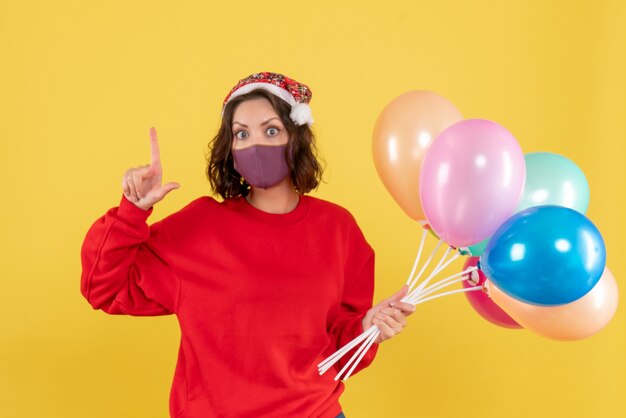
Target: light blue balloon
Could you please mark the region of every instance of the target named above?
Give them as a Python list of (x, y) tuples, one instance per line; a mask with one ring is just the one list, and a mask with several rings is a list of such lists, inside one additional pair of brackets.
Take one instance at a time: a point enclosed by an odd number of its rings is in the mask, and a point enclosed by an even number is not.
[(589, 219), (575, 210), (558, 206), (538, 206), (523, 210), (507, 220), (493, 235), (480, 259), (480, 268), (499, 289), (512, 297), (530, 304), (549, 306), (566, 304), (575, 301), (589, 292), (599, 280), (604, 270), (606, 261), (605, 245), (601, 234)]
[(523, 193), (515, 213), (530, 207), (545, 205), (555, 205), (570, 208), (579, 212), (585, 214), (588, 208), (590, 192), (587, 180), (581, 169), (573, 162), (567, 158), (558, 154), (546, 152), (525, 153), (526, 173), (526, 181)]

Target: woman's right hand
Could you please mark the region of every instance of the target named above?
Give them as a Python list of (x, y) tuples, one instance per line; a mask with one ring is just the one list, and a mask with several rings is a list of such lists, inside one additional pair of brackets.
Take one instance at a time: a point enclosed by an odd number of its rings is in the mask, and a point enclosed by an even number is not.
[(162, 185), (162, 170), (156, 130), (150, 127), (151, 151), (151, 164), (128, 169), (125, 173), (122, 180), (122, 186), (125, 197), (131, 202), (141, 209), (148, 210), (156, 203), (160, 201), (171, 191), (180, 187), (179, 183), (173, 182)]

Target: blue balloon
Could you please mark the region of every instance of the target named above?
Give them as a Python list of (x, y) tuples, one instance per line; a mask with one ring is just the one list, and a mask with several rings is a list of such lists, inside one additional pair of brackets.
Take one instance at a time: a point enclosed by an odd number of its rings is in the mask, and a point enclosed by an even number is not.
[(575, 301), (591, 290), (599, 280), (603, 272), (606, 261), (605, 244), (599, 231), (584, 215), (574, 210), (559, 206), (536, 206), (524, 210), (509, 218), (493, 235), (480, 259), (480, 268), (499, 289), (514, 298), (530, 304), (549, 306), (566, 304)]

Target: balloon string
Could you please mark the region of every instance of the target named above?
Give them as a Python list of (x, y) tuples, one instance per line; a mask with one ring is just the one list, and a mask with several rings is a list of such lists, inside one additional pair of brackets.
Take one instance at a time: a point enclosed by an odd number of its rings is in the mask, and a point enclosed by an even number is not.
[(364, 340), (374, 332), (376, 331), (377, 327), (373, 324), (368, 330), (364, 332), (359, 336), (354, 339), (339, 350), (318, 364), (318, 368), (320, 372), (320, 376), (322, 374), (335, 364), (339, 359), (358, 344)]
[(452, 284), (466, 279), (462, 278), (454, 281), (457, 277), (466, 275), (466, 274), (471, 272), (477, 270), (477, 267), (471, 267), (466, 270), (452, 275), (442, 279), (421, 290), (419, 293), (416, 293), (412, 296), (419, 296), (423, 295), (427, 291), (431, 292), (435, 288), (439, 288), (444, 285)]
[(411, 302), (415, 302), (430, 294), (431, 294), (441, 289), (466, 280), (465, 275), (474, 271), (478, 269), (475, 267), (471, 267), (471, 268), (443, 279), (438, 282), (434, 283), (430, 286), (425, 289), (419, 294), (415, 295), (411, 298)]
[(425, 296), (433, 293), (436, 291), (441, 289), (463, 281), (465, 279), (465, 275), (477, 269), (476, 267), (472, 267), (464, 271), (454, 274), (439, 281), (424, 289), (419, 293), (412, 295), (409, 303), (412, 303), (421, 299)]
[(446, 261), (446, 259), (452, 247), (448, 247), (442, 258), (438, 264), (428, 277), (415, 289), (418, 293), (427, 286), (430, 281), (458, 257), (458, 253), (453, 253), (453, 255), (450, 259)]
[[(372, 326), (366, 331), (354, 339), (348, 344), (318, 365), (320, 375), (324, 374), (333, 365), (351, 349), (358, 344), (364, 342), (346, 365), (341, 370), (335, 378), (336, 381), (353, 362), (354, 365), (348, 374), (343, 378), (344, 382), (348, 378), (356, 366), (360, 361), (380, 332), (376, 326)], [(455, 290), (428, 297), (417, 297), (415, 301), (411, 303), (416, 306), (431, 300), (458, 293), (463, 293), (481, 290), (483, 286), (475, 286), (473, 287)], [(466, 274), (476, 268), (474, 267), (454, 276)], [(355, 357), (361, 354), (355, 364)], [(447, 280), (453, 278), (451, 276), (441, 281)], [(439, 283), (431, 285), (435, 288)]]
[[(357, 351), (335, 377), (334, 380), (337, 381), (350, 365), (353, 365), (343, 378), (342, 380), (347, 380), (380, 333), (380, 331), (376, 326), (376, 331), (370, 334), (366, 341), (362, 343), (361, 347)], [(442, 297), (454, 294), (470, 292), (481, 290), (483, 286), (476, 286), (468, 288), (459, 289), (442, 293), (434, 296), (422, 298), (418, 298), (413, 304), (418, 305), (422, 303)], [(467, 272), (461, 272), (466, 274)], [(323, 375), (323, 372), (319, 373)]]
[[(365, 350), (369, 342), (376, 338), (379, 331), (378, 332), (378, 328), (375, 332), (370, 335), (365, 343), (363, 343), (355, 353), (339, 372), (335, 377), (336, 382), (344, 372), (354, 363), (356, 358), (359, 357), (359, 361), (362, 356), (358, 356), (362, 353), (365, 353)], [(356, 362), (355, 365), (356, 367)]]
[[(341, 379), (345, 381), (350, 377), (352, 373), (360, 362), (380, 333), (380, 330), (376, 329), (378, 330), (372, 334), (367, 342), (363, 344), (364, 349), (345, 376)], [(334, 380), (336, 381), (339, 379), (339, 375), (337, 375)]]
[[(430, 286), (426, 289), (427, 291), (434, 290), (443, 286), (447, 286), (467, 280), (467, 275), (477, 270), (477, 267), (471, 267), (461, 272), (456, 273), (446, 278), (439, 281)], [(478, 284), (473, 284), (476, 285)]]
[(452, 247), (449, 247), (438, 265), (428, 277), (415, 289), (406, 296), (403, 301), (407, 300), (417, 295), (422, 292), (422, 291), (428, 284), (431, 280), (448, 266), (460, 256), (459, 252), (455, 252), (451, 258), (442, 264), (449, 252)]
[(429, 264), (443, 242), (444, 241), (440, 240), (439, 241), (422, 267), (417, 275), (412, 281), (409, 285), (409, 292), (413, 288)]
[[(428, 231), (424, 228), (420, 245), (407, 282), (410, 292), (401, 300), (416, 305), (441, 297), (456, 293), (480, 290), (481, 286), (445, 292), (434, 296), (425, 297), (439, 290), (463, 280), (464, 278), (453, 280), (457, 278), (478, 269), (474, 267), (443, 279), (426, 287), (432, 279), (461, 255), (455, 251), (450, 259), (446, 260), (453, 247), (448, 247), (433, 270), (428, 276), (418, 287), (411, 291), (430, 264), (443, 242), (440, 239), (417, 275), (413, 277), (419, 263)], [(343, 379), (347, 380), (372, 344), (380, 333), (379, 329), (374, 325), (317, 365), (320, 376), (327, 371), (352, 349), (361, 343), (359, 348), (334, 379), (338, 380), (351, 364), (352, 366)]]
[(444, 261), (448, 256), (452, 247), (448, 246), (440, 260), (431, 273), (427, 278), (419, 287), (423, 287), (430, 279), (440, 271), (442, 267), (441, 267)]
[(322, 362), (318, 366), (318, 370), (320, 375), (329, 369), (343, 357), (349, 351), (368, 337), (374, 332), (376, 331), (377, 327), (374, 325), (364, 332), (359, 336), (355, 338), (345, 346), (341, 349), (337, 351)]
[(416, 257), (410, 274), (407, 280), (406, 285), (409, 285), (413, 276), (415, 272), (421, 256), (424, 245), (427, 235), (427, 229), (424, 228), (423, 231), (421, 240), (418, 252)]
[(446, 292), (429, 297), (423, 298), (424, 299), (419, 299), (412, 304), (416, 305), (416, 306), (420, 304), (431, 300), (450, 295), (459, 293), (470, 292), (480, 290), (482, 289), (482, 286), (473, 286), (475, 287), (454, 290)]

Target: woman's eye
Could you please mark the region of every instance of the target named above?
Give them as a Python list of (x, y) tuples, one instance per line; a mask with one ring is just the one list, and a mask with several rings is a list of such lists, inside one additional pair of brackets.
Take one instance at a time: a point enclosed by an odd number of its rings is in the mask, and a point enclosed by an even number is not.
[(270, 136), (274, 136), (278, 135), (279, 131), (277, 128), (272, 128), (274, 127), (267, 129), (267, 134)]
[(246, 139), (247, 139), (248, 135), (249, 134), (245, 131), (240, 131), (235, 134), (236, 138), (241, 140)]

